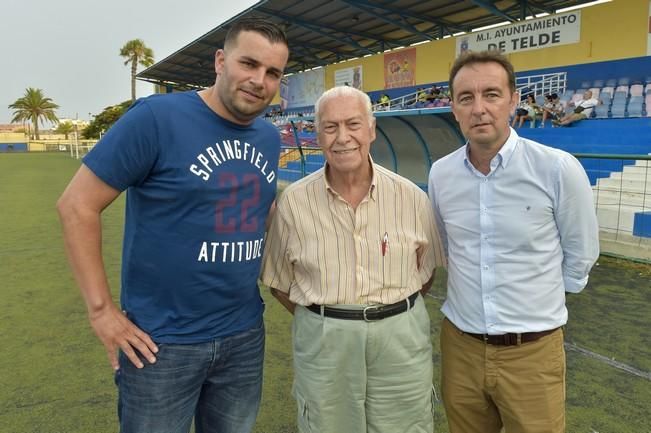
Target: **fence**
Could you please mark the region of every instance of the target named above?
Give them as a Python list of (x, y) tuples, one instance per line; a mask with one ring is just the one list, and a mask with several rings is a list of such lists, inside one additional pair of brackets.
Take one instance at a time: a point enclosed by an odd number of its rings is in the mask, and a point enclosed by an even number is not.
[(89, 152), (97, 142), (97, 140), (87, 140), (77, 139), (73, 138), (69, 139), (31, 140), (27, 144), (27, 150), (30, 152), (62, 152), (69, 153), (71, 157), (79, 159)]
[(651, 261), (651, 155), (581, 154), (574, 154), (583, 165), (593, 186), (594, 201), (600, 227), (600, 236), (602, 252), (645, 261)]

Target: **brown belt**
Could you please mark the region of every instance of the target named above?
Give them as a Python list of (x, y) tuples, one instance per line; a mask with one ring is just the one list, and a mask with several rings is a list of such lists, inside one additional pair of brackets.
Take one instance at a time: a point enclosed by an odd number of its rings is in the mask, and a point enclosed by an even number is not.
[(514, 333), (510, 333), (497, 335), (481, 334), (470, 333), (459, 330), (464, 334), (484, 342), (491, 345), (506, 346), (512, 346), (535, 341), (558, 330), (559, 328), (536, 332)]

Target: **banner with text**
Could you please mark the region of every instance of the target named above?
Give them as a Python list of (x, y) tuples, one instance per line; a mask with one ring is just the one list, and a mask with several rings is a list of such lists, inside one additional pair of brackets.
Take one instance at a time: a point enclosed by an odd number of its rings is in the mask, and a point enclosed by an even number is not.
[(362, 90), (362, 65), (338, 70), (334, 72), (334, 80), (335, 86), (350, 86), (360, 90)]
[(580, 31), (581, 11), (574, 11), (564, 14), (552, 15), (537, 19), (528, 20), (505, 26), (456, 37), (456, 56), (468, 50), (474, 51), (495, 50), (505, 53), (509, 53), (540, 49), (556, 46), (576, 43), (580, 41)]
[(397, 52), (384, 54), (384, 69), (385, 89), (413, 86), (415, 85), (416, 47)]

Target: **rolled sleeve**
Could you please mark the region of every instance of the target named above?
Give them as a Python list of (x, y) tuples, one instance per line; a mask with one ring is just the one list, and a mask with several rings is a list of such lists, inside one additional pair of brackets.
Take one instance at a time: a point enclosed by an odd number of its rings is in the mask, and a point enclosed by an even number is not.
[(263, 258), (262, 269), (260, 278), (263, 284), (285, 293), (289, 293), (291, 284), (294, 280), (294, 276), (293, 265), (290, 260), (289, 256), (290, 226), (287, 222), (287, 210), (286, 201), (281, 199), (278, 204), (278, 207), (272, 219), (271, 226), (267, 234)]

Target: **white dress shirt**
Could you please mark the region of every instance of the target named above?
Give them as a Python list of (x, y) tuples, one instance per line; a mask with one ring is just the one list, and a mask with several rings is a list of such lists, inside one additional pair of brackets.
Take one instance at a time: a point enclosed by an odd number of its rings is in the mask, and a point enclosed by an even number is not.
[(467, 145), (435, 162), (429, 174), (429, 193), (448, 258), (448, 277), (447, 298), (442, 308), (444, 315), (461, 330), (474, 333), (501, 334), (511, 332), (531, 332), (553, 329), (567, 323), (565, 292), (578, 293), (586, 286), (589, 271), (599, 255), (598, 227), (590, 184), (584, 170), (578, 161), (568, 153), (519, 137), (512, 128), (508, 140), (491, 162), (489, 175), (485, 175), (474, 168), (467, 156)]

